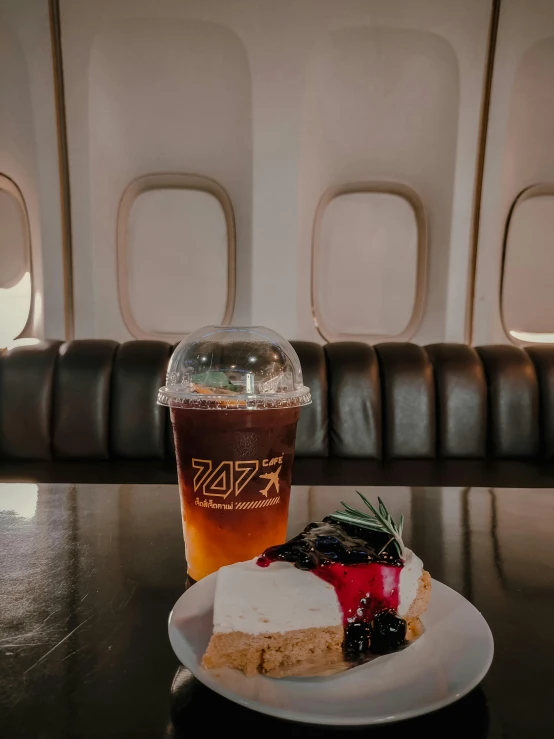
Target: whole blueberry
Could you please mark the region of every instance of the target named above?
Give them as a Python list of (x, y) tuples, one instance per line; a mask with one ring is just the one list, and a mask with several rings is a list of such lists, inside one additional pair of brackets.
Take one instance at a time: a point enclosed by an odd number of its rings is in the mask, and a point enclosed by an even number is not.
[(379, 654), (389, 652), (398, 648), (404, 644), (406, 635), (406, 621), (400, 618), (392, 611), (383, 611), (375, 615), (371, 625), (371, 651)]
[(360, 621), (348, 624), (345, 631), (345, 638), (344, 649), (347, 659), (355, 661), (357, 660), (369, 651), (371, 639), (371, 627), (369, 623)]

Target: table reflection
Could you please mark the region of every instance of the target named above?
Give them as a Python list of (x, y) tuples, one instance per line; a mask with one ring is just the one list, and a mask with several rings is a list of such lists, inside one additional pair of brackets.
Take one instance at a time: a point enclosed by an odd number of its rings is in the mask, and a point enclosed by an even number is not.
[(481, 688), (477, 688), (457, 703), (432, 714), (408, 721), (381, 727), (320, 727), (293, 723), (256, 713), (215, 694), (197, 681), (187, 669), (181, 667), (176, 671), (171, 688), (171, 712), (172, 724), (166, 736), (175, 739), (189, 739), (191, 726), (202, 727), (206, 734), (224, 736), (230, 726), (240, 726), (242, 731), (252, 730), (258, 736), (277, 736), (283, 733), (288, 737), (301, 737), (305, 739), (345, 735), (354, 731), (360, 737), (406, 738), (406, 732), (423, 737), (453, 736), (480, 739), (489, 736), (489, 711), (485, 696)]
[[(247, 728), (261, 718), (210, 693), (180, 670), (167, 640), (167, 614), (185, 587), (186, 571), (177, 486), (24, 485), (0, 484), (0, 736), (31, 736), (58, 737), (183, 736), (187, 722), (208, 717), (216, 729), (220, 720), (244, 721)], [(381, 494), (393, 516), (406, 515), (406, 542), (420, 555), (432, 575), (470, 598), (492, 626), (496, 647), (494, 663), (481, 689), (443, 714), (470, 736), (494, 736), (498, 725), (505, 736), (551, 736), (554, 727), (550, 695), (554, 674), (554, 632), (550, 627), (554, 614), (554, 491), (523, 489), (364, 487), (359, 489), (372, 500)], [(290, 535), (340, 506), (340, 501), (356, 502), (356, 488), (306, 486), (293, 488), (290, 512)], [(440, 712), (420, 725), (436, 733)], [(168, 715), (169, 697), (176, 727)]]

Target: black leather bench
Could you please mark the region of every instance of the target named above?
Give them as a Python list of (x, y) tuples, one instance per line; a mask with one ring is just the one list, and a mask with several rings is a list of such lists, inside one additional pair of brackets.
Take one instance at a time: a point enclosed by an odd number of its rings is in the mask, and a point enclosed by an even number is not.
[[(305, 382), (312, 390), (313, 404), (302, 409), (297, 440), (294, 481), (299, 484), (356, 484), (554, 486), (554, 348), (540, 347), (523, 350), (514, 346), (471, 347), (455, 344), (437, 344), (424, 347), (406, 343), (385, 343), (373, 347), (355, 342), (321, 345), (305, 342), (292, 342), (302, 362)], [(167, 409), (156, 405), (157, 389), (163, 384), (172, 346), (164, 342), (134, 341), (121, 344), (107, 340), (78, 340), (66, 343), (47, 341), (34, 346), (16, 348), (0, 355), (0, 479), (49, 482), (148, 483), (176, 481), (175, 455)]]

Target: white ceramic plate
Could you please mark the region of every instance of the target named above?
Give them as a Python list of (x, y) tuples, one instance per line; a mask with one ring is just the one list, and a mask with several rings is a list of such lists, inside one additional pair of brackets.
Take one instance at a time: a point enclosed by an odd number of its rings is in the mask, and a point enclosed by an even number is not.
[(261, 675), (249, 677), (232, 668), (205, 670), (200, 664), (211, 635), (216, 574), (212, 574), (186, 591), (177, 602), (169, 618), (169, 638), (176, 655), (198, 680), (221, 696), (254, 710), (284, 719), (315, 724), (336, 725), (366, 725), (390, 722), (418, 716), (445, 706), (464, 696), (481, 681), (489, 669), (493, 656), (493, 639), (489, 626), (478, 610), (462, 596), (442, 583), (434, 581), (430, 605), (422, 620), (426, 628), (424, 635), (406, 649), (396, 653), (382, 656), (366, 664), (329, 677), (272, 679)]

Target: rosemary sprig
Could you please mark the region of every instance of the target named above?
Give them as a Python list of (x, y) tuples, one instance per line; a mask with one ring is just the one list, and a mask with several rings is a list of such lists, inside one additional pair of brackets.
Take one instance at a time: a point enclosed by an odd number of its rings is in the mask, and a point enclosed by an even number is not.
[(404, 516), (401, 514), (398, 525), (393, 520), (384, 503), (380, 497), (378, 497), (378, 509), (361, 493), (357, 492), (363, 502), (371, 511), (371, 515), (362, 510), (357, 509), (341, 500), (344, 510), (339, 510), (329, 516), (332, 518), (341, 522), (347, 523), (378, 532), (388, 534), (390, 538), (379, 553), (385, 550), (390, 543), (393, 543), (399, 557), (403, 557), (405, 547), (402, 539), (402, 535), (404, 523)]

